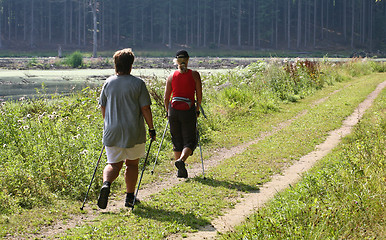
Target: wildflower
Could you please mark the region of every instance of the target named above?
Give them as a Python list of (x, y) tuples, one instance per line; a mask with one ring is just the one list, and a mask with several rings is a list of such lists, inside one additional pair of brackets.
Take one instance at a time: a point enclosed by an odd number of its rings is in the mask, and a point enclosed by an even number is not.
[(78, 134), (74, 136), (73, 135), (72, 139), (75, 140), (79, 138), (80, 136), (80, 134)]
[(4, 143), (3, 148), (7, 147), (7, 144), (5, 144)]
[(27, 126), (23, 126), (24, 131), (25, 130), (29, 129), (29, 126), (25, 125)]
[(89, 115), (85, 116), (89, 119), (91, 118), (91, 115)]
[(84, 155), (88, 153), (88, 150), (84, 149), (86, 150), (84, 150), (81, 152), (79, 153), (82, 155)]
[(26, 117), (27, 118), (31, 118), (31, 114), (27, 114)]

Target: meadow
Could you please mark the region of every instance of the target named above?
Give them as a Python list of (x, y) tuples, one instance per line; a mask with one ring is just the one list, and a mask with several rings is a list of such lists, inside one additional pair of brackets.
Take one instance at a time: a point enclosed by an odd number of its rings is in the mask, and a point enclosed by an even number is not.
[[(217, 147), (230, 147), (255, 138), (257, 134), (271, 129), (273, 125), (289, 118), (305, 108), (311, 100), (345, 86), (351, 86), (327, 106), (323, 106), (293, 129), (270, 140), (251, 153), (233, 158), (210, 172), (206, 182), (196, 178), (153, 196), (150, 201), (139, 207), (135, 215), (120, 214), (101, 218), (94, 224), (67, 231), (65, 238), (81, 238), (85, 236), (111, 239), (134, 232), (137, 239), (146, 238), (160, 239), (173, 233), (183, 233), (197, 230), (199, 226), (206, 225), (225, 208), (232, 207), (234, 199), (246, 191), (255, 190), (286, 165), (282, 158), (293, 161), (319, 143), (328, 131), (337, 127), (339, 123), (383, 78), (373, 73), (386, 71), (386, 63), (357, 59), (344, 63), (302, 60), (286, 62), (273, 59), (269, 62), (258, 61), (244, 67), (202, 76), (205, 93), (203, 104), (209, 119), (200, 120), (200, 132), (203, 146), (206, 150), (205, 157), (209, 157)], [(44, 98), (36, 97), (1, 103), (0, 142), (0, 189), (0, 215), (0, 236), (21, 236), (28, 234), (38, 233), (40, 228), (81, 214), (78, 209), (83, 198), (101, 148), (102, 118), (97, 103), (101, 86), (95, 86), (72, 92), (69, 96), (54, 94)], [(161, 137), (165, 122), (162, 100), (164, 80), (154, 76), (146, 80), (153, 102), (152, 107), (157, 134)], [(144, 183), (161, 180), (164, 175), (171, 171), (169, 161), (171, 154), (170, 138), (166, 136), (155, 176), (146, 172)], [(101, 182), (95, 180), (90, 193), (90, 202), (96, 199)], [(272, 157), (272, 149), (284, 143), (289, 146)], [(122, 192), (124, 184), (119, 178), (112, 191)], [(123, 222), (132, 223), (129, 229), (117, 228)], [(101, 179), (101, 167), (95, 179)], [(306, 198), (308, 193), (302, 191), (300, 195)], [(151, 156), (155, 155), (156, 149), (152, 148)], [(372, 76), (365, 82), (363, 76)], [(193, 156), (193, 161), (198, 161), (198, 156)], [(315, 119), (319, 115), (324, 118)], [(239, 159), (249, 160), (244, 162)]]

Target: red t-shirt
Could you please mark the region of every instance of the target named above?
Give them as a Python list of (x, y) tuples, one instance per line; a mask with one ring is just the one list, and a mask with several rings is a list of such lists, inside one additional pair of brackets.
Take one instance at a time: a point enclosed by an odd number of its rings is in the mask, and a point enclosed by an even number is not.
[(173, 97), (181, 97), (190, 99), (193, 104), (195, 99), (196, 84), (194, 79), (192, 75), (192, 70), (189, 69), (187, 72), (183, 73), (176, 71), (174, 72), (171, 85), (172, 85), (172, 91)]

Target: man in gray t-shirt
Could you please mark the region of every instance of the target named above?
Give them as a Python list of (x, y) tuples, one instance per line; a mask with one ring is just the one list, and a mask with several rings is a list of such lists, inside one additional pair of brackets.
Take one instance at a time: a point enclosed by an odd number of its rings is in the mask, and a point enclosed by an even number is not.
[[(109, 77), (103, 86), (100, 97), (99, 102), (104, 120), (103, 139), (103, 143), (106, 149), (107, 159), (107, 164), (104, 169), (103, 174), (103, 183), (98, 200), (98, 206), (102, 209), (106, 209), (110, 190), (110, 184), (118, 177), (124, 161), (126, 166), (125, 171), (126, 193), (127, 191), (125, 206), (129, 207), (133, 207), (135, 186), (137, 182), (139, 158), (145, 154), (146, 133), (144, 119), (148, 125), (150, 137), (155, 140), (155, 133), (150, 106), (151, 102), (150, 96), (143, 80), (130, 74), (134, 59), (134, 55), (130, 49), (123, 49), (114, 54), (114, 59), (116, 75)], [(134, 201), (139, 203), (139, 200)]]
[(141, 112), (142, 107), (149, 106), (151, 105), (151, 100), (144, 81), (132, 75), (115, 75), (107, 79), (102, 89), (100, 97), (99, 104), (106, 109), (105, 112), (104, 123), (103, 144), (106, 146), (115, 146), (123, 148), (130, 148), (138, 144), (144, 143), (146, 139), (146, 134), (144, 122)]

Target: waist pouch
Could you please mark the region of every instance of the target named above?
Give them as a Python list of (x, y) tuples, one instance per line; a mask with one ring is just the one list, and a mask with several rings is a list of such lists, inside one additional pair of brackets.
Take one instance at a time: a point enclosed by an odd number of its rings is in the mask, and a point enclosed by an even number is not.
[(177, 110), (187, 110), (191, 109), (191, 108), (193, 104), (191, 100), (187, 98), (181, 97), (173, 97), (171, 103), (171, 107)]

